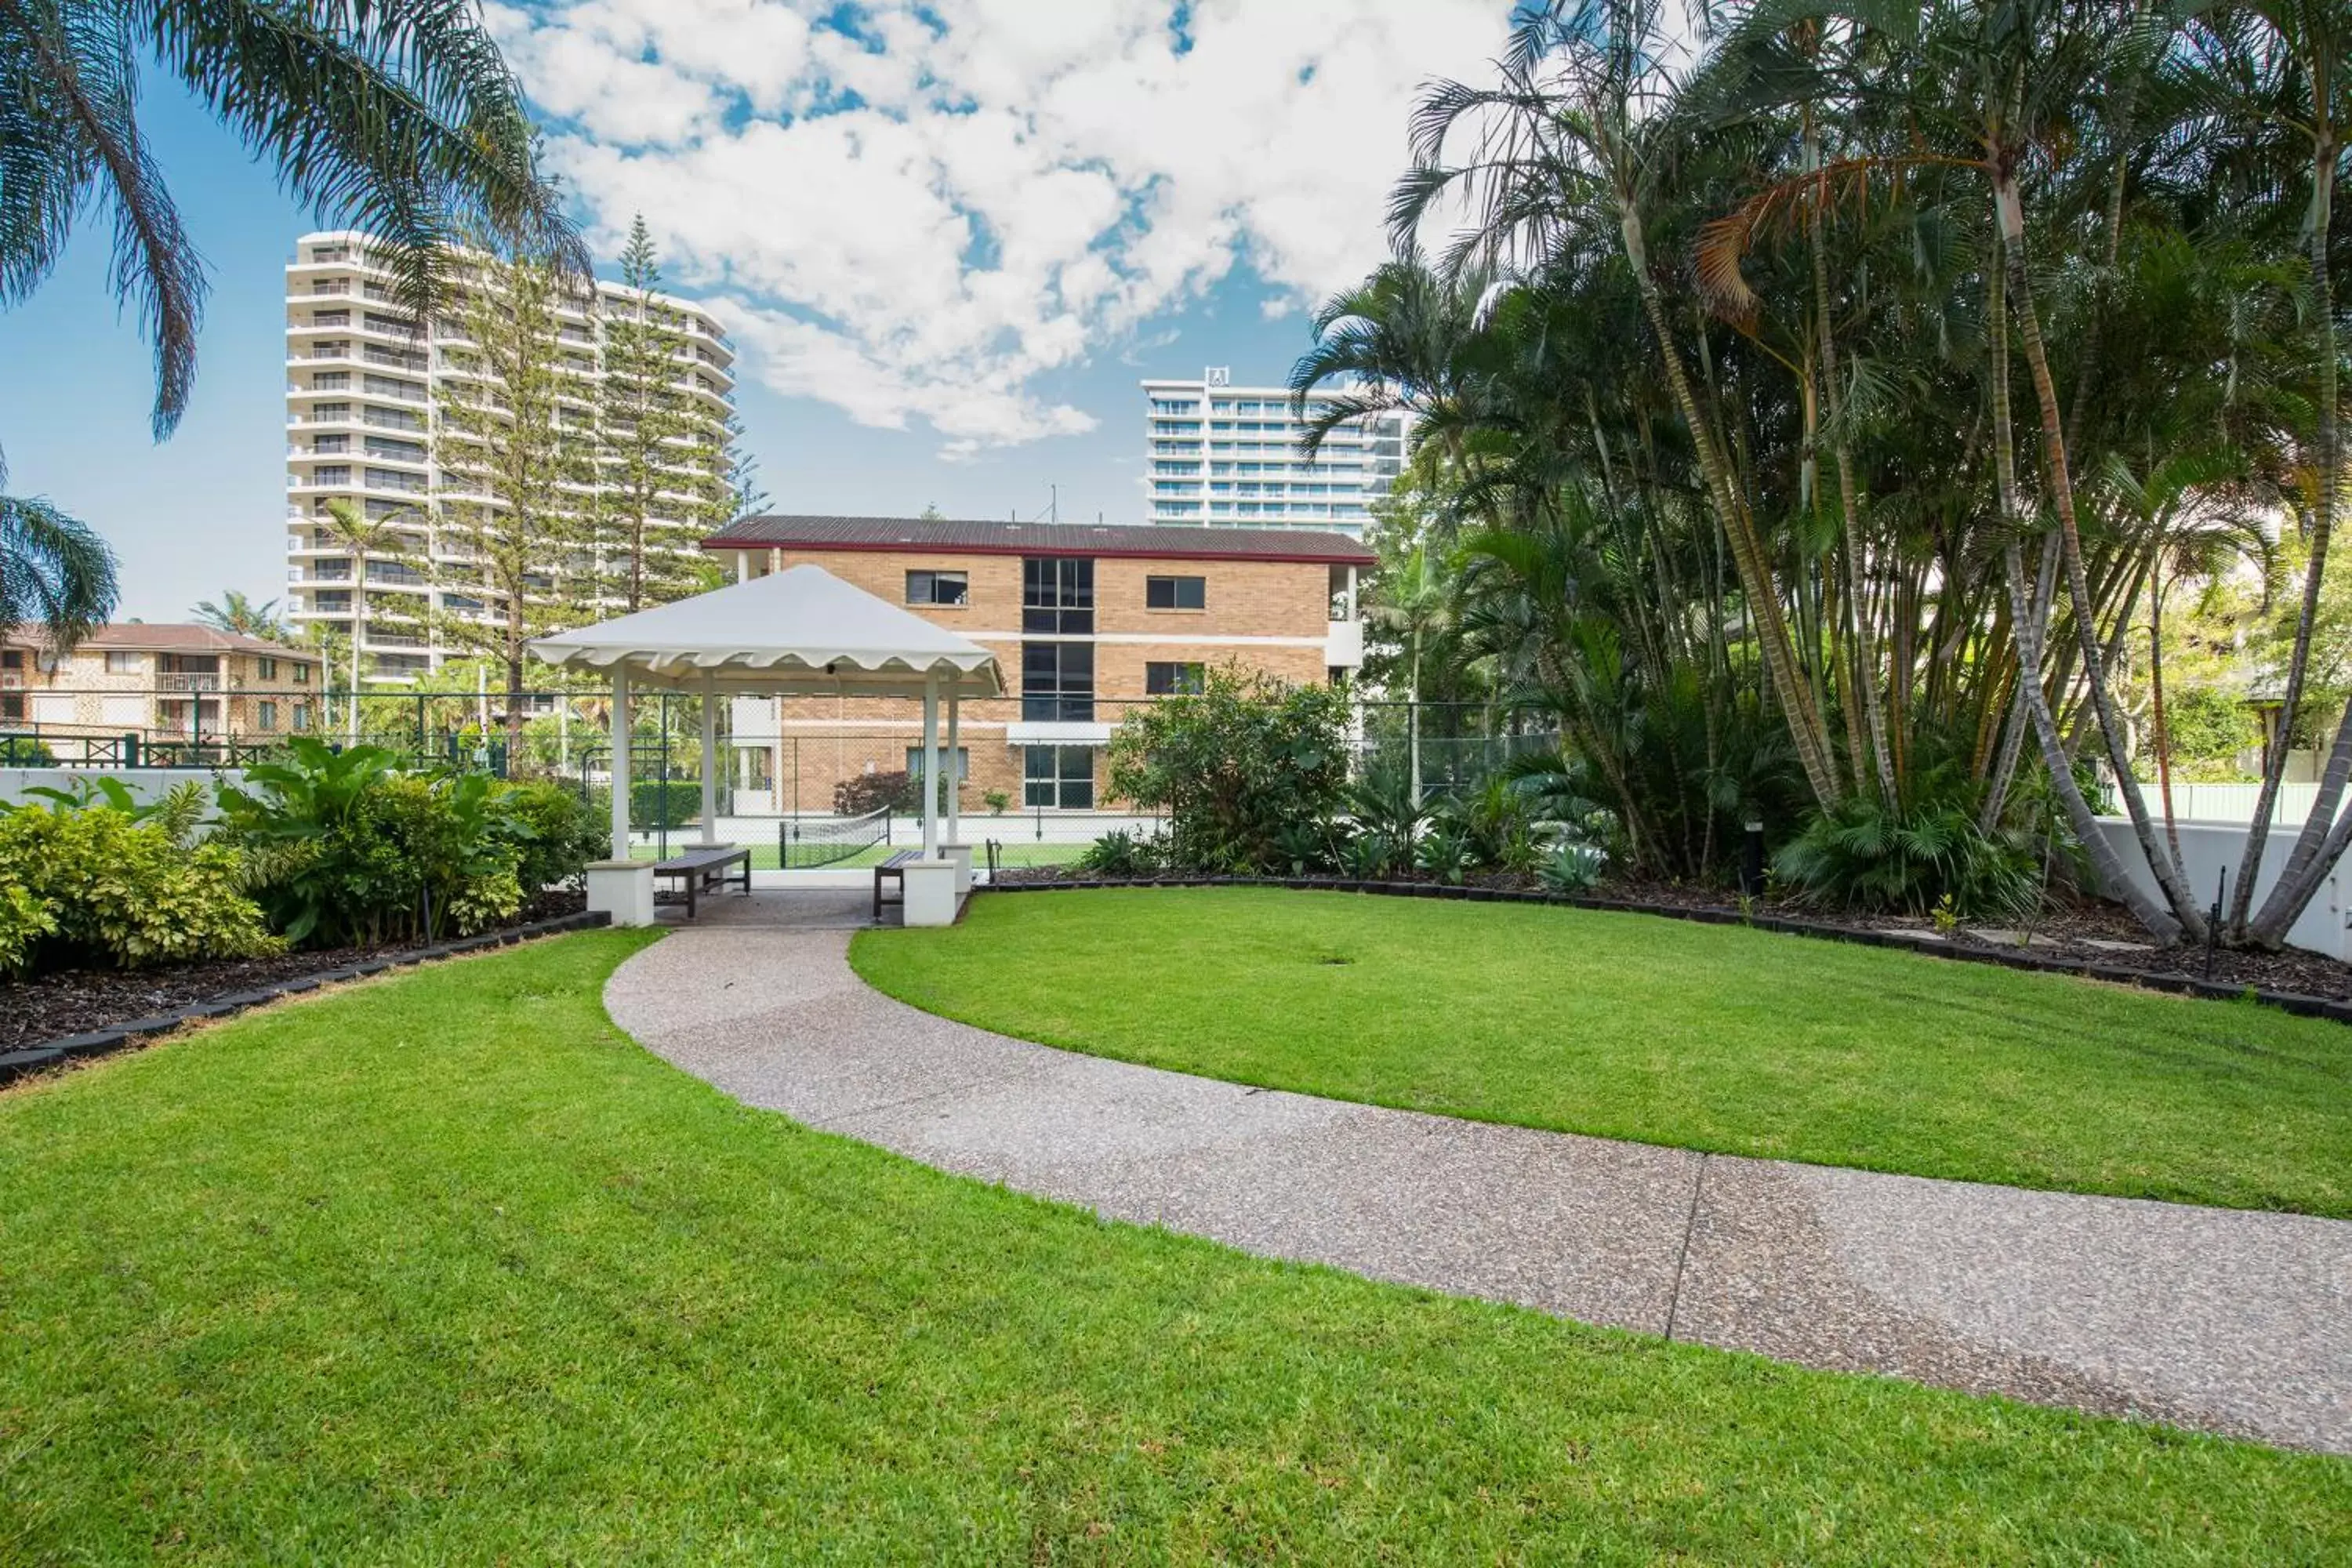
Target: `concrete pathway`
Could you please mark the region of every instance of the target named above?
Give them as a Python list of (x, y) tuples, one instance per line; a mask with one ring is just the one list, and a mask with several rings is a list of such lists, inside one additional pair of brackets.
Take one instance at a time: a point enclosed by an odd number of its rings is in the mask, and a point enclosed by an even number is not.
[(1059, 1051), (934, 1017), (873, 992), (846, 965), (848, 931), (866, 923), (866, 895), (824, 892), (716, 901), (700, 923), (644, 951), (613, 975), (604, 1000), (614, 1021), (659, 1055), (747, 1101), (948, 1170), (1271, 1255), (1826, 1368), (1866, 1372), (2352, 1454), (2352, 1223), (1980, 1185), (1722, 1156), (1479, 1123), (1266, 1090)]

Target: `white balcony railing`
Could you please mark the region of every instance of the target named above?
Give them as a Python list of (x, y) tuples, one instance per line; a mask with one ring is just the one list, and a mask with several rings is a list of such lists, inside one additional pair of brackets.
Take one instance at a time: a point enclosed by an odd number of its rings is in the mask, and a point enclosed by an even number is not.
[(156, 677), (159, 691), (179, 693), (218, 693), (222, 689), (222, 678), (218, 673), (163, 672)]

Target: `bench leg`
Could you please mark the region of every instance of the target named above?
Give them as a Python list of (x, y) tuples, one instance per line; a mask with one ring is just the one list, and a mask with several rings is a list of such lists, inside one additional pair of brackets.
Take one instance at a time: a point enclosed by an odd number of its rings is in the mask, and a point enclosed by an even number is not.
[(698, 871), (689, 873), (686, 879), (689, 924), (696, 920), (698, 913), (698, 894), (703, 876)]

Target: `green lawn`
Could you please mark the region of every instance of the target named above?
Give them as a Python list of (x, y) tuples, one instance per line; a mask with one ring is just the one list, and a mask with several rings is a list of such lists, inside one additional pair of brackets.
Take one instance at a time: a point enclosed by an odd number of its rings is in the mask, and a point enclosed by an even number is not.
[(0, 1561), (14, 1563), (1034, 1563), (1287, 1557), (1315, 1561), (2342, 1563), (2352, 1551), (2352, 1465), (1672, 1344), (1246, 1257), (954, 1178), (739, 1105), (636, 1048), (603, 1018), (600, 981), (645, 935), (600, 932), (437, 967), (299, 1002), (0, 1097)]
[(2031, 1186), (2352, 1216), (2352, 1029), (2246, 1004), (2209, 1002), (1729, 927), (1567, 909), (1237, 889), (1098, 891), (979, 899), (953, 929), (860, 933), (852, 962), (877, 986), (928, 1010), (1057, 1046), (1236, 1080), (1376, 1103), (1705, 1150)]

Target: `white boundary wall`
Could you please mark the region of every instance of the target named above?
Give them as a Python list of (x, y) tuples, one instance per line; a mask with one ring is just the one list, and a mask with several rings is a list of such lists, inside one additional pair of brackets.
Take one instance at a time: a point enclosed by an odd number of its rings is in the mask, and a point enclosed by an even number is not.
[[(2286, 937), (2291, 945), (2352, 962), (2352, 855), (2339, 860)], [(2235, 878), (2249, 828), (2242, 823), (2182, 822), (2177, 824), (2183, 864), (2200, 907), (2210, 907), (2223, 869)], [(2149, 894), (2156, 894), (2155, 880), (2144, 864), (2128, 818), (2101, 817), (2099, 826), (2129, 870), (2132, 879)], [(2274, 826), (2266, 841), (2254, 905), (2258, 910), (2285, 859), (2300, 826), (2300, 819), (2283, 829)], [(2159, 836), (2163, 831), (2160, 817), (2156, 824)]]
[(48, 787), (70, 793), (101, 776), (120, 781), (142, 803), (155, 800), (184, 782), (195, 780), (209, 788), (217, 779), (241, 784), (245, 774), (241, 769), (216, 772), (204, 769), (100, 769), (51, 768), (0, 768), (0, 801), (17, 805), (30, 798), (26, 792), (32, 787)]

